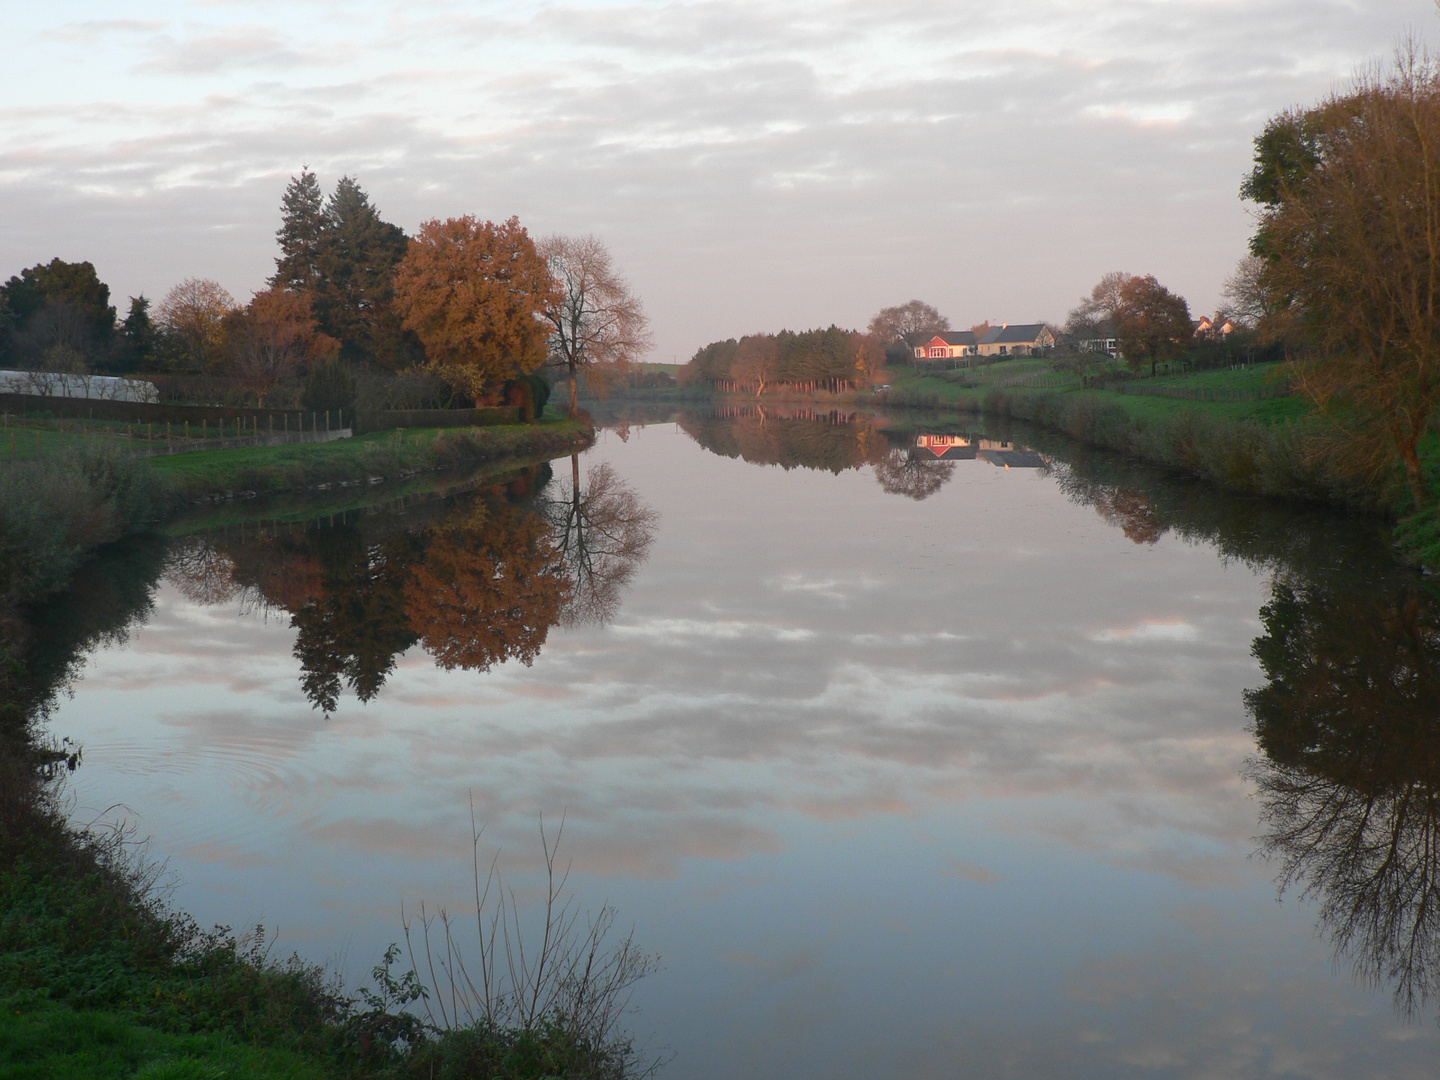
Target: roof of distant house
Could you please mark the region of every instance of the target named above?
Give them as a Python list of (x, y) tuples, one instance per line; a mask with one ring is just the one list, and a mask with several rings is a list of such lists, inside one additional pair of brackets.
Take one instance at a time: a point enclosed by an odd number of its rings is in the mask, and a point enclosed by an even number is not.
[(1011, 324), (993, 328), (980, 339), (981, 344), (996, 344), (1027, 343), (1035, 341), (1045, 329), (1045, 323), (1036, 324)]
[(939, 333), (933, 336), (930, 341), (938, 338), (948, 345), (957, 346), (968, 346), (977, 344), (976, 336), (973, 331), (948, 331)]

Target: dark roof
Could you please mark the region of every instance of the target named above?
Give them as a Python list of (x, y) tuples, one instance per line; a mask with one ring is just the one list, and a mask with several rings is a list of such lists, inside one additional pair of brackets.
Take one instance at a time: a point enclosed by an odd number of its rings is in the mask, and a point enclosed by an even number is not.
[(943, 340), (946, 344), (954, 346), (971, 346), (977, 343), (975, 334), (970, 330), (964, 331), (951, 331), (943, 332), (933, 335), (929, 340), (934, 340), (935, 336)]
[(978, 454), (978, 458), (993, 465), (1014, 468), (1038, 468), (1044, 465), (1044, 459), (1035, 451), (1028, 449), (1018, 449), (1016, 450), (981, 450)]
[(1117, 325), (1107, 318), (1099, 321), (1088, 329), (1070, 336), (1078, 340), (1091, 340), (1110, 339), (1119, 337)]
[(1012, 324), (1005, 326), (993, 328), (981, 339), (981, 343), (990, 344), (1029, 343), (1037, 339), (1045, 328), (1045, 323), (1037, 324)]

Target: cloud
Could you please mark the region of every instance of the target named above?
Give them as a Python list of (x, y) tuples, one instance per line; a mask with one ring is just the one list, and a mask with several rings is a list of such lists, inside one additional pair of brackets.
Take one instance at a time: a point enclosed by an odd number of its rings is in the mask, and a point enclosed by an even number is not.
[[(1084, 5), (1038, 0), (1001, 9), (980, 3), (883, 5), (831, 0), (814, 3), (518, 5), (498, 15), (440, 2), (414, 11), (357, 4), (338, 22), (313, 5), (295, 5), (233, 23), (221, 7), (180, 28), (151, 19), (83, 31), (139, 46), (80, 52), (79, 24), (37, 21), (34, 54), (11, 66), (32, 112), (0, 112), (0, 241), (18, 265), (62, 252), (94, 258), (118, 294), (159, 293), (189, 272), (219, 277), (241, 296), (268, 274), (279, 193), (287, 177), (307, 162), (329, 182), (344, 171), (360, 177), (385, 212), (408, 228), (435, 214), (521, 215), (537, 231), (594, 231), (609, 240), (654, 318), (660, 354), (685, 356), (706, 339), (780, 325), (862, 324), (875, 308), (900, 296), (925, 295), (956, 319), (1059, 317), (1102, 271), (1121, 265), (1156, 273), (1202, 310), (1213, 302), (1251, 227), (1235, 193), (1257, 128), (1276, 110), (1320, 95), (1426, 11), (1409, 0), (1366, 6), (1269, 2), (1219, 8), (1207, 3)], [(78, 72), (63, 90), (27, 64)]]
[[(157, 36), (150, 45), (151, 58), (135, 65), (134, 72), (180, 75), (212, 75), (234, 68), (283, 70), (320, 63), (327, 54), (323, 51), (297, 49), (287, 44), (282, 36), (271, 27), (250, 25), (229, 27), (222, 33), (177, 39), (167, 35)], [(332, 59), (336, 46), (331, 46)]]

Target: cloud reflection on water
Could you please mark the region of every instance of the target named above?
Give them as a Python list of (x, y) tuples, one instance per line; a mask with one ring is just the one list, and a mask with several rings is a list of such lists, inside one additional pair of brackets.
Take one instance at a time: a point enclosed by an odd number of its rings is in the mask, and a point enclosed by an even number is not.
[[(564, 810), (577, 868), (676, 963), (676, 981), (648, 1004), (690, 1049), (681, 1075), (734, 1075), (767, 1046), (772, 1067), (813, 1036), (856, 1051), (835, 1075), (860, 1075), (876, 1053), (892, 1064), (917, 1046), (914, 1075), (953, 1075), (957, 1052), (975, 1075), (1111, 1075), (1208, 1067), (1229, 1076), (1288, 1061), (1303, 1075), (1328, 1075), (1315, 1045), (1352, 1064), (1366, 1058), (1338, 1035), (1307, 1044), (1298, 1014), (1346, 1016), (1340, 1030), (1368, 1040), (1394, 1030), (1384, 1005), (1328, 979), (1303, 917), (1270, 910), (1266, 868), (1247, 859), (1257, 822), (1239, 766), (1255, 747), (1245, 728), (1240, 692), (1259, 681), (1249, 650), (1267, 583), (1257, 574), (1173, 533), (1136, 542), (1090, 509), (1066, 500), (1050, 477), (961, 462), (946, 487), (923, 503), (887, 495), (864, 469), (832, 475), (766, 469), (706, 454), (677, 430), (653, 427), (597, 448), (665, 521), (611, 626), (555, 630), (531, 668), (502, 663), (485, 673), (441, 670), (414, 650), (399, 660), (381, 694), (364, 707), (347, 696), (325, 722), (297, 696), (292, 632), (282, 621), (197, 605), (168, 588), (131, 648), (102, 652), (57, 726), (87, 743), (81, 790), (128, 793), (146, 831), (165, 838), (185, 875), (258, 905), (267, 891), (249, 868), (263, 861), (287, 890), (264, 901), (323, 947), (335, 947), (336, 931), (314, 917), (315, 903), (377, 941), (398, 898), (457, 896), (468, 860), (468, 797), (516, 868), (529, 863), (536, 815)], [(914, 1011), (867, 1029), (864, 1000), (879, 993)], [(1002, 991), (986, 1004), (959, 979), (1001, 979)], [(168, 761), (163, 798), (145, 798), (156, 755)], [(181, 899), (219, 908), (197, 888)], [(996, 1015), (1023, 998), (1006, 1025)]]

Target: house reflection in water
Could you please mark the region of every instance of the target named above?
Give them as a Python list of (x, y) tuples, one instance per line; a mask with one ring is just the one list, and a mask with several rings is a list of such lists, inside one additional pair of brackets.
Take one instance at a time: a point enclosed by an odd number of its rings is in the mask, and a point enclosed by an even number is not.
[(1045, 462), (1040, 454), (1028, 448), (1018, 446), (1011, 441), (987, 439), (965, 434), (921, 434), (916, 436), (915, 448), (917, 453), (927, 453), (939, 460), (979, 460), (1007, 468), (1039, 468)]

